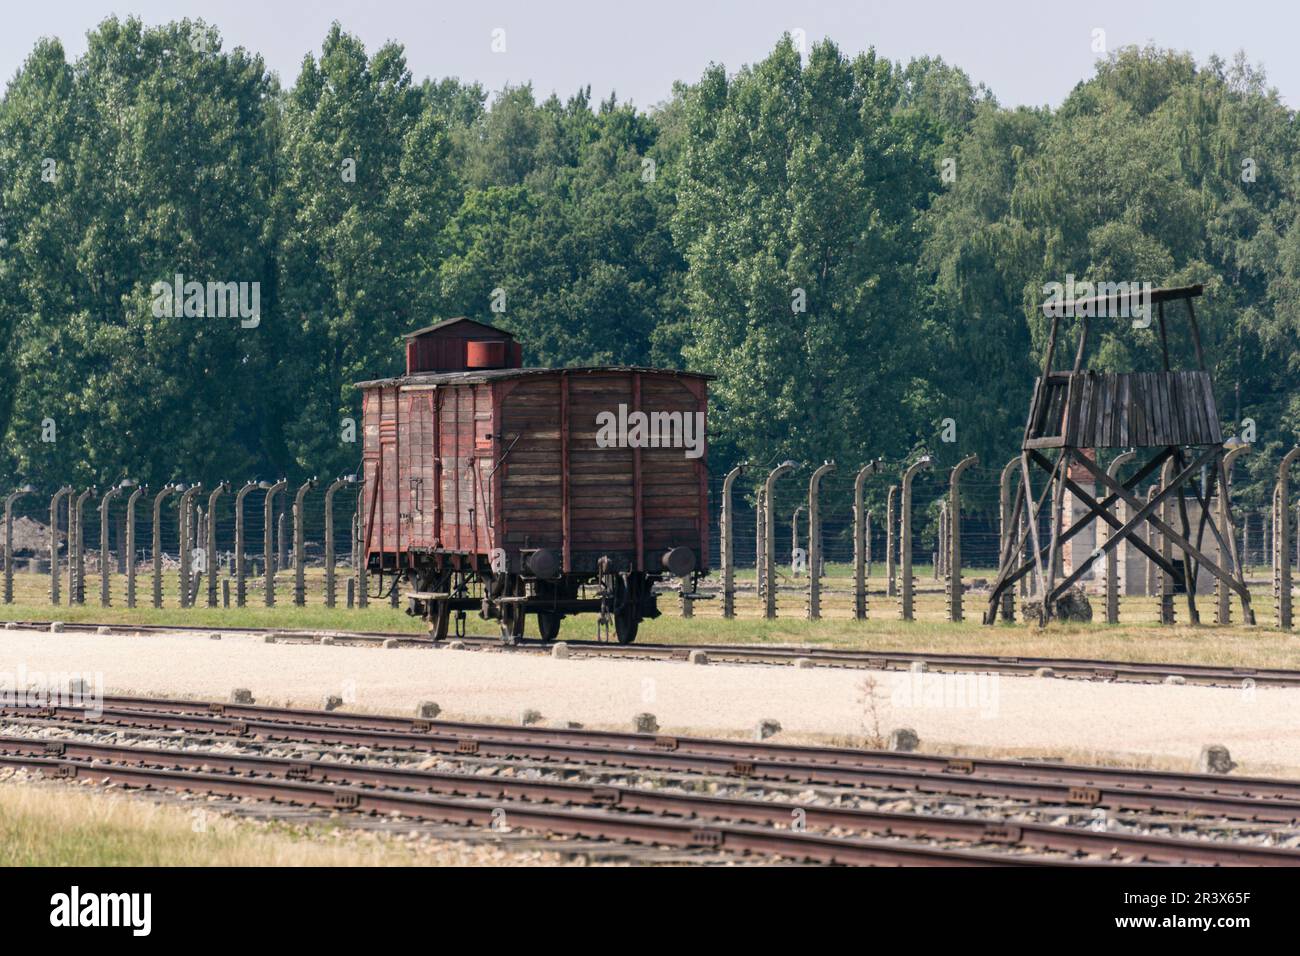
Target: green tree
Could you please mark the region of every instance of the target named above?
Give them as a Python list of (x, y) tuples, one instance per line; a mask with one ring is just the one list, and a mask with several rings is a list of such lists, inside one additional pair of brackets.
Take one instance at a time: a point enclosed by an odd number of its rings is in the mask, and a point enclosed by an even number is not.
[[(275, 87), (260, 59), (240, 49), (224, 51), (217, 31), (197, 20), (146, 29), (138, 20), (110, 18), (89, 35), (87, 53), (72, 67), (56, 43), (41, 44), (8, 89), (0, 119), (5, 169), (6, 259), (20, 277), (8, 314), (18, 317), (9, 353), (18, 382), (5, 437), (16, 471), (34, 482), (109, 483), (125, 475), (156, 483), (177, 476), (208, 478), (241, 469), (259, 458), (257, 372), (269, 365), (259, 336), (232, 318), (155, 316), (151, 286), (180, 274), (192, 280), (271, 284), (261, 231), (269, 212)], [(40, 441), (46, 419), (57, 426), (57, 442)], [(53, 160), (54, 176), (39, 175), (45, 159)]]
[(307, 57), (285, 105), (276, 202), (276, 257), (282, 321), (272, 330), (279, 360), (271, 390), (273, 409), (268, 409), (268, 434), (280, 437), (273, 459), (282, 470), (328, 474), (356, 470), (361, 444), (344, 442), (343, 419), (360, 420), (360, 396), (353, 383), (401, 371), (403, 358), (401, 336), (442, 314), (435, 281), (443, 255), (445, 225), (459, 193), (448, 162), (449, 142), (444, 120), (448, 98), (428, 98), (412, 80), (400, 47), (388, 43), (369, 58), (362, 44), (335, 24), (324, 42), (320, 58)]
[(928, 383), (929, 316), (917, 296), (917, 219), (938, 187), (938, 172), (926, 162), (926, 141), (898, 108), (902, 91), (898, 69), (870, 52), (848, 60), (830, 41), (814, 46), (805, 67), (787, 36), (765, 60), (728, 78), (721, 67), (712, 67), (685, 98), (687, 132), (673, 233), (688, 263), (686, 294), (693, 327), (685, 355), (698, 367), (716, 374), (711, 425), (720, 459), (790, 457), (810, 461), (832, 456), (846, 462), (903, 453), (924, 436), (937, 405)]

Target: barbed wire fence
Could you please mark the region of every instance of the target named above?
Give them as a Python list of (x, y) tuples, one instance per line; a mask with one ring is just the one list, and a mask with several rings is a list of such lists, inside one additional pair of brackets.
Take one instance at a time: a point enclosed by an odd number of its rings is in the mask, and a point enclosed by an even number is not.
[[(243, 496), (243, 588), (238, 588), (236, 500), (243, 484), (229, 486), (213, 499), (214, 488), (201, 488), (188, 496), (189, 509), (180, 506), (185, 491), (178, 487), (159, 506), (157, 530), (153, 523), (154, 488), (136, 497), (133, 528), (126, 522), (131, 486), (113, 489), (106, 526), (101, 520), (100, 490), (64, 488), (52, 505), (51, 494), (23, 488), (5, 497), (4, 603), (16, 603), (15, 576), (45, 575), (48, 603), (126, 605), (133, 589), (135, 602), (188, 606), (236, 606), (242, 603), (330, 603), (351, 608), (369, 603), (358, 558), (359, 484), (332, 482), (279, 488), (267, 504), (268, 483), (262, 481)], [(831, 603), (854, 592), (855, 532), (854, 496), (859, 466), (827, 468), (820, 478), (817, 500), (819, 548), (810, 547), (808, 482), (817, 465), (799, 464), (772, 483), (771, 520), (776, 591), (786, 606), (772, 608), (780, 616), (820, 616), (821, 595)], [(967, 574), (969, 583), (956, 590), (981, 590), (998, 572), (1003, 544), (1003, 462), (973, 462), (961, 473), (958, 520), (951, 516), (951, 468), (917, 469), (912, 480), (911, 545), (914, 584), (926, 598), (944, 594), (951, 610), (954, 576)], [(887, 505), (889, 489), (900, 485), (904, 462), (883, 462), (864, 482), (865, 591), (875, 605), (869, 615), (885, 615), (895, 601), (886, 572), (892, 542), (897, 574), (901, 574), (901, 495), (891, 530)], [(1277, 599), (1283, 568), (1300, 568), (1300, 504), (1288, 495), (1287, 508), (1240, 507), (1235, 514), (1236, 547), (1246, 575), (1271, 574)], [(737, 595), (765, 597), (757, 502), (770, 470), (755, 467), (742, 473), (732, 486), (732, 564)], [(723, 570), (720, 527), (725, 473), (714, 473), (709, 479), (709, 568)], [(1153, 597), (1151, 574), (1140, 587), (1126, 580), (1117, 584), (1124, 597)], [(815, 573), (819, 592), (799, 609), (790, 602)], [(1105, 589), (1104, 560), (1084, 580), (1090, 588)], [(164, 572), (160, 600), (152, 602), (154, 558)], [(1279, 598), (1276, 621), (1290, 628), (1291, 612)], [(1039, 516), (1039, 536), (1045, 541), (1050, 531), (1046, 509)], [(704, 583), (705, 592), (721, 588), (722, 574), (714, 573)], [(954, 525), (960, 530), (955, 552), (947, 531)], [(1026, 575), (1017, 592), (1023, 598), (1031, 586)], [(693, 601), (682, 599), (683, 613), (693, 614)], [(820, 558), (816, 570), (807, 563), (815, 550)], [(296, 500), (301, 500), (301, 522), (294, 521)], [(382, 595), (396, 605), (398, 590)], [(133, 564), (135, 589), (126, 580)], [(108, 580), (100, 573), (106, 556)], [(957, 568), (947, 559), (958, 554)]]

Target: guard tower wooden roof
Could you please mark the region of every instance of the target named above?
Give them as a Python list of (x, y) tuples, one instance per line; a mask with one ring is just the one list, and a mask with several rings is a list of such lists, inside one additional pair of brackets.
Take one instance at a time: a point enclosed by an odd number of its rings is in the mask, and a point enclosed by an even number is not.
[[(1203, 294), (1201, 284), (1187, 287), (1151, 290), (1149, 303), (1142, 302), (1138, 291), (1064, 302), (1055, 307), (1043, 374), (1036, 381), (1022, 449), (1068, 448), (1109, 448), (1220, 445), (1223, 440), (1211, 378), (1205, 366), (1198, 325), (1191, 299)], [(1133, 315), (1145, 303), (1156, 307), (1164, 371), (1119, 373), (1103, 372), (1082, 368), (1092, 321), (1095, 316)], [(1173, 301), (1184, 301), (1198, 366), (1196, 370), (1171, 370), (1164, 304)], [(1082, 316), (1075, 362), (1072, 371), (1052, 371), (1062, 314)]]

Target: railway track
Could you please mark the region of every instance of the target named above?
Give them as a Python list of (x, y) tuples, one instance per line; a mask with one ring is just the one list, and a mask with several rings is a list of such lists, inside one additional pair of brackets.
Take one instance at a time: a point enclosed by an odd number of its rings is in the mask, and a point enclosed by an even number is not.
[[(986, 852), (895, 845), (859, 839), (826, 840), (825, 834), (789, 829), (796, 818), (800, 827), (932, 840), (951, 840), (1146, 862), (1248, 865), (1300, 865), (1300, 854), (1290, 850), (1100, 832), (1041, 824), (1000, 825), (989, 821), (820, 806), (797, 807), (764, 801), (537, 780), (504, 779), (466, 774), (152, 748), (0, 737), (0, 764), (47, 771), (64, 780), (83, 775), (120, 784), (276, 800), (323, 808), (392, 813), (438, 822), (492, 825), (499, 809), (510, 822), (578, 836), (629, 839), (643, 836), (668, 845), (736, 849), (827, 863), (887, 863), (904, 861), (968, 865), (1009, 862)], [(630, 822), (610, 819), (609, 809), (638, 818)], [(773, 832), (751, 829), (754, 825), (787, 828)]]
[[(1300, 670), (1071, 658), (1052, 658), (806, 647), (693, 643), (689, 645), (665, 644), (622, 644), (592, 640), (564, 641), (572, 656), (599, 656), (620, 659), (687, 660), (692, 651), (703, 651), (712, 662), (780, 666), (806, 666), (905, 671), (917, 665), (941, 673), (991, 673), (1026, 676), (1050, 672), (1053, 677), (1091, 680), (1160, 683), (1173, 676), (1192, 684), (1239, 687), (1248, 680), (1256, 686), (1300, 687)], [(447, 646), (452, 642), (437, 644), (425, 635), (408, 632), (347, 631), (315, 631), (290, 629), (167, 625), (106, 625), (90, 623), (63, 623), (65, 631), (93, 633), (107, 627), (110, 632), (126, 634), (218, 632), (272, 637), (284, 643), (318, 643), (325, 637), (337, 643), (376, 644), (394, 640), (400, 645), (415, 647)], [(456, 639), (462, 646), (514, 653), (547, 653), (555, 645), (527, 640), (511, 646), (503, 645), (497, 636), (467, 635)], [(52, 621), (14, 621), (15, 626), (34, 629), (48, 628)]]
[[(1098, 862), (1258, 865), (1300, 865), (1300, 852), (1280, 847), (1102, 831), (1070, 826), (912, 813), (572, 782), (162, 746), (146, 734), (205, 735), (232, 743), (260, 740), (315, 746), (325, 743), (473, 760), (484, 757), (733, 777), (759, 787), (764, 780), (852, 788), (883, 785), (904, 792), (989, 796), (1084, 809), (1093, 807), (1150, 812), (1292, 822), (1300, 819), (1300, 784), (1283, 781), (1214, 778), (1000, 761), (966, 761), (971, 766), (924, 766), (927, 756), (713, 740), (472, 724), (280, 708), (117, 697), (105, 700), (102, 715), (64, 707), (5, 709), (4, 719), (37, 728), (52, 722), (81, 733), (140, 733), (134, 742), (0, 735), (0, 763), (66, 779), (88, 779), (134, 787), (242, 797), (337, 811), (390, 814), (443, 823), (491, 827), (502, 813), (510, 825), (565, 836), (754, 854), (817, 863), (888, 865), (987, 865)], [(1090, 786), (1074, 783), (1082, 773), (1098, 782)]]
[[(950, 778), (993, 779), (1082, 787), (1150, 788), (1211, 796), (1236, 796), (1300, 803), (1300, 780), (1143, 770), (993, 758), (957, 758), (931, 754), (694, 737), (638, 734), (618, 731), (520, 726), (269, 706), (108, 695), (102, 700), (106, 719), (126, 722), (162, 720), (164, 727), (194, 731), (209, 727), (239, 731), (241, 721), (247, 729), (275, 733), (297, 726), (311, 732), (337, 730), (366, 745), (418, 745), (433, 736), (442, 742), (444, 738), (521, 746), (583, 747), (597, 753), (603, 750), (725, 758), (738, 765), (731, 770), (780, 761), (817, 768), (880, 770), (944, 775)], [(63, 714), (75, 717), (85, 712), (64, 707)]]

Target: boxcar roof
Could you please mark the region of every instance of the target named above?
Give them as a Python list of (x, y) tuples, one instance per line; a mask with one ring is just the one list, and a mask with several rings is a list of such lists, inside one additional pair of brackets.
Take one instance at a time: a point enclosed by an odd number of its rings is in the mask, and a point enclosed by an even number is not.
[(637, 372), (688, 378), (711, 380), (713, 375), (668, 369), (633, 366), (592, 366), (557, 369), (541, 368), (519, 368), (419, 373), (355, 383), (357, 387), (401, 386), (406, 385), (444, 385), (477, 384), (530, 376), (589, 374), (608, 372)]
[(494, 334), (507, 338), (514, 339), (513, 334), (503, 329), (466, 317), (462, 316), (447, 319), (403, 335), (402, 337), (406, 339), (418, 337), (453, 326), (464, 324), (476, 326)]

